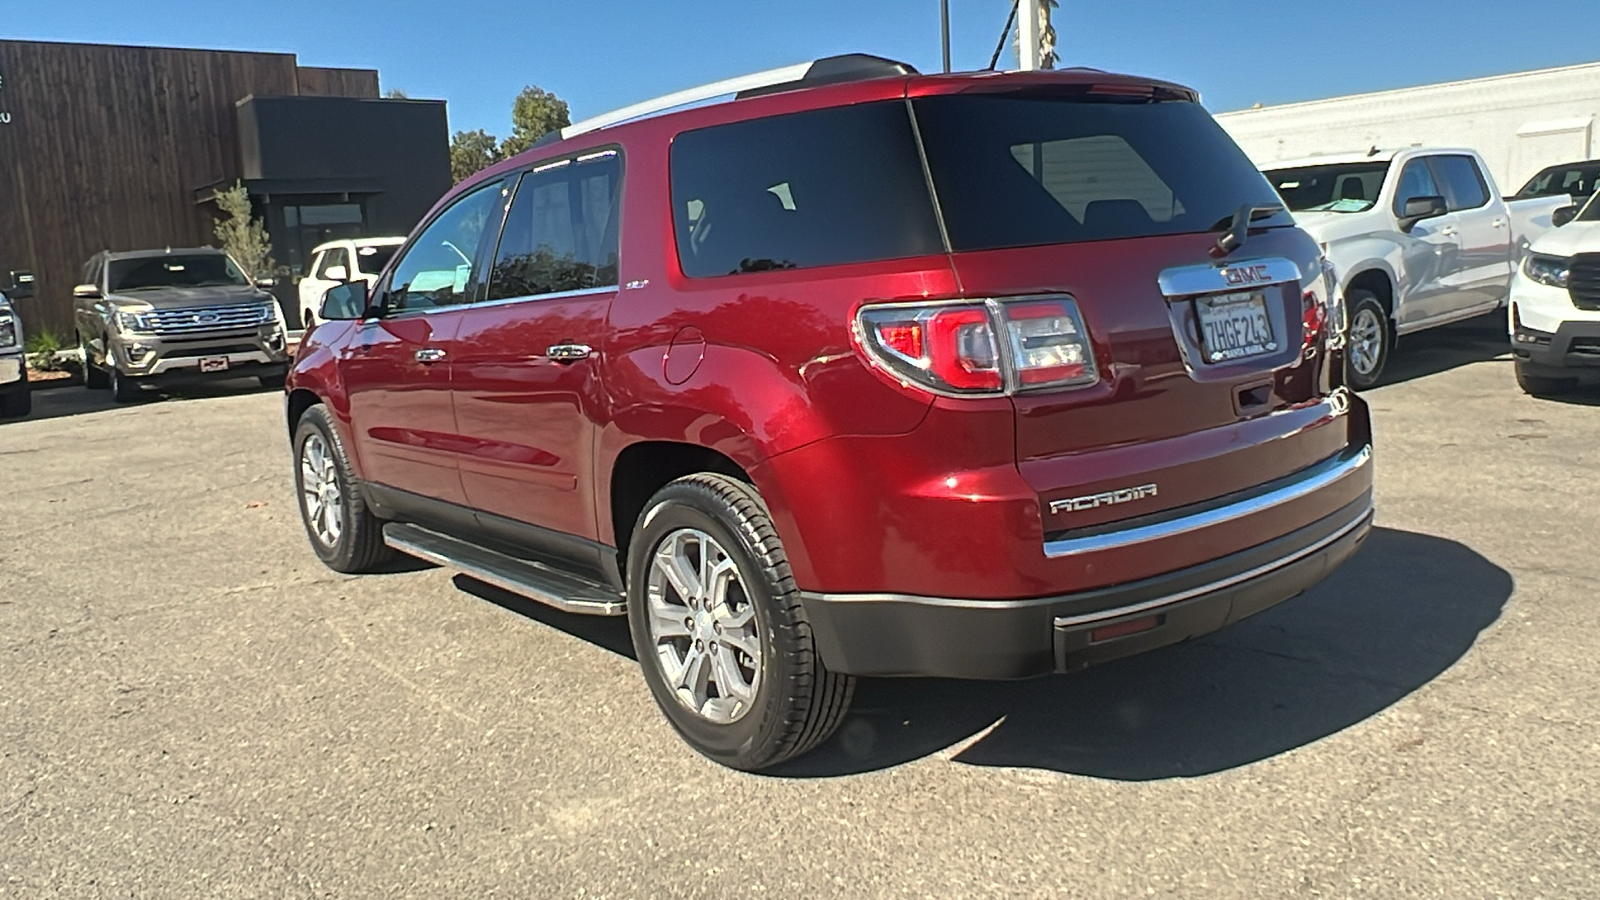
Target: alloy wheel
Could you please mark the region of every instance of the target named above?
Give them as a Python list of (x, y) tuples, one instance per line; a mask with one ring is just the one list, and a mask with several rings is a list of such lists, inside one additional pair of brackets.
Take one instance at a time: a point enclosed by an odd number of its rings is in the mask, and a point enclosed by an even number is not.
[(647, 626), (658, 666), (680, 703), (711, 723), (725, 726), (740, 719), (752, 708), (761, 679), (762, 642), (754, 606), (734, 560), (717, 540), (703, 530), (682, 527), (667, 534), (657, 546), (651, 560), (647, 586)]
[(1347, 351), (1352, 367), (1363, 376), (1369, 375), (1376, 370), (1381, 357), (1384, 337), (1383, 332), (1383, 324), (1372, 310), (1364, 308), (1358, 311), (1350, 326), (1347, 342)]
[(319, 542), (330, 548), (336, 545), (344, 531), (344, 513), (343, 496), (336, 463), (322, 434), (312, 433), (303, 442), (300, 457), (300, 479), (306, 519)]

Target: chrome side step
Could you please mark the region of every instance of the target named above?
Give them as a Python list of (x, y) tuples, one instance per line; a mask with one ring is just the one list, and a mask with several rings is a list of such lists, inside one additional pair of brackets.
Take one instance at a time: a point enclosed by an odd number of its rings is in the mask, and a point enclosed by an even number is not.
[(412, 524), (390, 523), (383, 527), (383, 540), (389, 547), (569, 613), (603, 616), (621, 616), (626, 614), (625, 598), (608, 587), (538, 563), (519, 559)]

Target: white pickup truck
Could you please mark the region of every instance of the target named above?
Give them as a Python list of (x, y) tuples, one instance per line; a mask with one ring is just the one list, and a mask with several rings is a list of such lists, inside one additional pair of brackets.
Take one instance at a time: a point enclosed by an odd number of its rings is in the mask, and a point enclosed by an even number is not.
[(1398, 336), (1487, 313), (1505, 306), (1514, 272), (1530, 243), (1552, 227), (1552, 214), (1573, 201), (1563, 196), (1504, 201), (1479, 154), (1468, 149), (1410, 148), (1276, 163), (1264, 172), (1295, 216), (1298, 225), (1321, 243), (1338, 274), (1347, 312), (1346, 382), (1358, 390), (1378, 383)]

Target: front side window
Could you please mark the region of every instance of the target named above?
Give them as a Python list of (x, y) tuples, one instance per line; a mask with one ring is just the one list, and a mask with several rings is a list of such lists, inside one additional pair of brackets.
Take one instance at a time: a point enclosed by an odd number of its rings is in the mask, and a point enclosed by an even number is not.
[(1434, 157), (1430, 159), (1436, 182), (1442, 186), (1449, 210), (1456, 211), (1477, 209), (1488, 203), (1489, 195), (1476, 163), (1471, 157), (1456, 155)]
[(913, 257), (944, 251), (906, 106), (901, 100), (815, 110), (726, 124), (683, 133), (673, 141), (670, 158), (671, 189), (678, 255), (683, 272), (692, 278)]
[(502, 196), (500, 182), (495, 182), (481, 187), (459, 199), (424, 228), (395, 266), (385, 304), (390, 312), (456, 305), (469, 302), (479, 244)]
[(321, 262), (316, 271), (316, 278), (320, 280), (332, 280), (329, 275), (329, 271), (335, 267), (344, 267), (346, 279), (349, 275), (347, 253), (343, 248), (333, 248), (324, 253)]
[(243, 273), (228, 256), (221, 253), (171, 255), (115, 260), (110, 263), (108, 289), (113, 292), (123, 292), (174, 287), (228, 286), (250, 284)]
[(487, 300), (499, 300), (617, 285), (622, 162), (618, 151), (606, 151), (583, 158), (558, 162), (523, 176), (507, 214), (491, 274)]
[(1407, 201), (1421, 197), (1444, 197), (1443, 193), (1436, 183), (1432, 173), (1425, 160), (1418, 158), (1407, 163), (1402, 171), (1396, 195), (1394, 209), (1397, 216), (1403, 214)]

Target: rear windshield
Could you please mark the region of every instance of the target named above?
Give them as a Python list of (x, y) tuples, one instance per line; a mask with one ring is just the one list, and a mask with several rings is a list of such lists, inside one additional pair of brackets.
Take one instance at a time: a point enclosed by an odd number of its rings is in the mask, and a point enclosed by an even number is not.
[(1360, 212), (1370, 209), (1376, 202), (1390, 165), (1387, 161), (1305, 166), (1266, 170), (1266, 177), (1292, 211)]
[(171, 255), (110, 261), (108, 288), (113, 292), (131, 291), (150, 288), (241, 285), (250, 283), (228, 256), (220, 253), (187, 255)]
[[(1226, 226), (1242, 205), (1281, 206), (1281, 201), (1246, 156), (1201, 106), (1191, 102), (1087, 102), (1077, 99), (954, 94), (920, 99), (913, 103), (952, 249), (960, 251), (1212, 231)], [(1286, 213), (1258, 225), (1293, 224)]]
[(381, 274), (383, 268), (398, 250), (400, 245), (357, 246), (356, 254), (357, 266), (361, 273), (373, 275)]
[(870, 261), (943, 253), (943, 247), (907, 111), (902, 100), (818, 110), (740, 122), (687, 132), (675, 138), (670, 155), (671, 184), (678, 251), (683, 272), (692, 277)]

